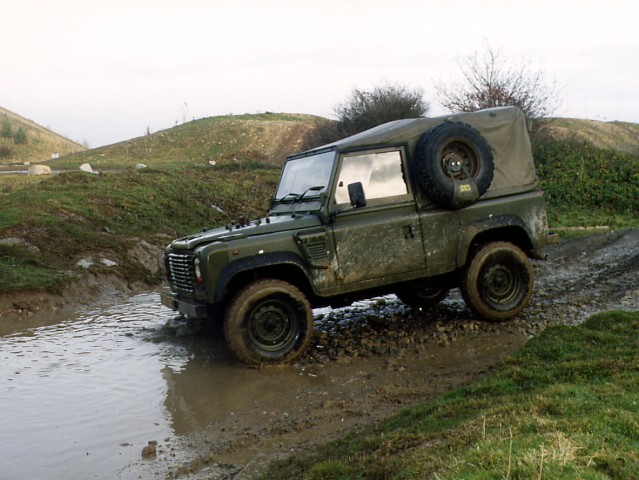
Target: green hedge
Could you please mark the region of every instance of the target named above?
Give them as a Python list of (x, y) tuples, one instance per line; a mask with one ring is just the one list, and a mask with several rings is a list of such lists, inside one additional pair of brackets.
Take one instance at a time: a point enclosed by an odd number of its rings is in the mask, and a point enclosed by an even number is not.
[(599, 149), (588, 144), (573, 141), (563, 142), (533, 139), (533, 152), (542, 188), (545, 192), (550, 219), (560, 223), (582, 223), (607, 221), (615, 226), (632, 224), (636, 225), (639, 214), (639, 156), (611, 150)]

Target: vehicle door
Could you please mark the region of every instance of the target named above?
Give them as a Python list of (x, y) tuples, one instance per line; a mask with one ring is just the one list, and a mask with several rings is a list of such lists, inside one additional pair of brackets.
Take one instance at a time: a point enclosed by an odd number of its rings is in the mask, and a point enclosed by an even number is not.
[[(405, 157), (403, 147), (380, 150), (346, 153), (341, 156), (332, 195), (331, 210), (334, 221), (332, 226), (338, 264), (337, 269), (337, 279), (339, 283), (346, 284), (368, 281), (371, 286), (387, 283), (404, 273), (426, 268), (419, 220), (414, 199), (405, 175)], [(365, 196), (365, 206), (352, 206), (349, 194), (349, 185), (354, 185), (360, 182)]]

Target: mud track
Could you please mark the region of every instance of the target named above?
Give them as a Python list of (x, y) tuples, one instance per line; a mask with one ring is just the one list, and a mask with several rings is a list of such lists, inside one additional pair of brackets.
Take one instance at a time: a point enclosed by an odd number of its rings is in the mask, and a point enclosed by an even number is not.
[[(254, 399), (252, 408), (232, 412), (223, 419), (202, 427), (179, 444), (159, 443), (156, 461), (134, 464), (129, 472), (134, 477), (160, 476), (166, 478), (225, 479), (254, 479), (270, 461), (312, 448), (317, 444), (370, 424), (409, 405), (434, 398), (449, 390), (488, 374), (529, 339), (551, 325), (576, 325), (596, 312), (615, 309), (639, 310), (639, 230), (634, 229), (563, 241), (549, 248), (547, 262), (535, 262), (536, 288), (532, 302), (518, 319), (502, 324), (489, 323), (473, 318), (456, 291), (434, 311), (410, 310), (392, 296), (359, 303), (345, 309), (316, 312), (314, 347), (300, 363), (292, 367), (264, 367), (267, 375), (275, 369), (292, 368), (309, 379), (308, 385), (294, 391), (273, 392), (266, 389)], [(187, 416), (189, 399), (182, 399)]]

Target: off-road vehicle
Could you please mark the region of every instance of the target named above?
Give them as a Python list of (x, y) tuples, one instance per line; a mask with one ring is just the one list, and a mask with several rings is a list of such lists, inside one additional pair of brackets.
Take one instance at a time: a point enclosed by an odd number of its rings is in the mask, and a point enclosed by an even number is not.
[(288, 158), (265, 218), (201, 232), (173, 241), (163, 254), (171, 292), (162, 295), (162, 303), (189, 318), (223, 322), (224, 337), (233, 354), (247, 363), (290, 361), (302, 354), (311, 341), (313, 326), (312, 308), (323, 306), (344, 306), (356, 300), (394, 292), (405, 304), (426, 309), (445, 298), (451, 288), (459, 287), (465, 302), (473, 313), (487, 320), (502, 321), (518, 315), (531, 299), (534, 275), (528, 258), (541, 258), (548, 237), (543, 195), (538, 186), (525, 119), (521, 111), (511, 106), (477, 112), (390, 122), (351, 137)]

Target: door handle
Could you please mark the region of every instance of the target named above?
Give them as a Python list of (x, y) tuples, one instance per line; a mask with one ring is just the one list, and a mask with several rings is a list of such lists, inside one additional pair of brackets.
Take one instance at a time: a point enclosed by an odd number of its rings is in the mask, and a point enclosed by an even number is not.
[(408, 239), (412, 239), (416, 236), (415, 235), (413, 231), (413, 227), (410, 225), (406, 225), (408, 226), (404, 226), (403, 229), (404, 238), (408, 240)]

